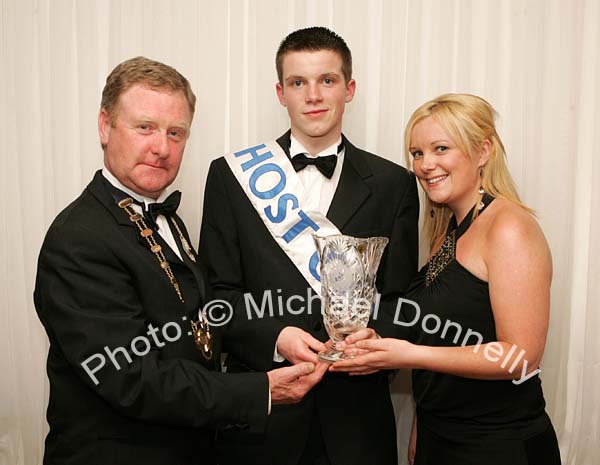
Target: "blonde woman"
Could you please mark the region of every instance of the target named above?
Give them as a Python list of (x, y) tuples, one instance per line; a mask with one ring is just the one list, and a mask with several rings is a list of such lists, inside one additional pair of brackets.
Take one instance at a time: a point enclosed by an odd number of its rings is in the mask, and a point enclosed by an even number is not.
[(416, 443), (416, 455), (410, 458), (416, 465), (519, 464), (560, 465), (560, 457), (556, 437), (545, 407), (538, 367), (543, 353), (548, 327), (552, 262), (547, 242), (531, 210), (520, 201), (507, 168), (505, 151), (494, 125), (494, 110), (486, 100), (467, 94), (446, 94), (424, 104), (413, 113), (405, 132), (406, 154), (427, 196), (425, 230), (431, 257), (413, 282), (404, 301), (397, 308), (403, 320), (397, 320), (390, 335), (404, 339), (378, 338), (372, 329), (365, 330), (346, 339), (355, 358), (334, 364), (330, 370), (362, 374), (384, 369), (413, 368), (413, 389), (417, 407), (411, 443)]

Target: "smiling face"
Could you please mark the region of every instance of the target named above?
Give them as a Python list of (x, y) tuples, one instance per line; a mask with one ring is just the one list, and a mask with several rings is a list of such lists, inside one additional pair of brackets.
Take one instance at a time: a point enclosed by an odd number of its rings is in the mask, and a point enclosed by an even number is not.
[(337, 52), (325, 49), (317, 51), (296, 51), (287, 53), (283, 58), (282, 75), (282, 84), (277, 83), (276, 88), (278, 97), (282, 105), (286, 107), (290, 117), (292, 133), (313, 155), (333, 144), (341, 136), (342, 120), (345, 104), (352, 100), (355, 90), (355, 80), (346, 82), (342, 70), (342, 59)]
[(166, 89), (152, 89), (139, 84), (131, 87), (120, 95), (111, 120), (105, 108), (100, 111), (98, 123), (101, 142), (104, 147), (104, 162), (106, 167), (121, 183), (139, 194), (156, 199), (166, 187), (172, 183), (177, 175), (190, 129), (192, 118), (188, 103), (182, 91), (173, 92)]
[(489, 156), (490, 143), (486, 140), (481, 149), (471, 157), (457, 146), (437, 121), (431, 117), (427, 117), (416, 124), (412, 129), (409, 145), (409, 150), (413, 158), (413, 169), (430, 200), (436, 203), (448, 205), (460, 221), (477, 201), (481, 181), (479, 173), (480, 167), (484, 166)]

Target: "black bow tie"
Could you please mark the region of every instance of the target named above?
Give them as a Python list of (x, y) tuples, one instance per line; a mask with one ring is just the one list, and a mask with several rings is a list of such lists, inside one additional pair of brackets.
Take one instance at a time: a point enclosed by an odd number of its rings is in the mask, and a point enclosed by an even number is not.
[(148, 224), (149, 227), (158, 230), (158, 226), (156, 220), (159, 215), (164, 215), (168, 217), (174, 215), (181, 201), (181, 192), (177, 190), (172, 193), (162, 202), (152, 203), (148, 205), (144, 213), (144, 218)]
[(329, 179), (333, 176), (337, 161), (337, 155), (331, 155), (319, 157), (308, 157), (304, 154), (295, 155), (291, 160), (292, 164), (296, 172), (303, 170), (307, 165), (314, 165), (323, 175)]

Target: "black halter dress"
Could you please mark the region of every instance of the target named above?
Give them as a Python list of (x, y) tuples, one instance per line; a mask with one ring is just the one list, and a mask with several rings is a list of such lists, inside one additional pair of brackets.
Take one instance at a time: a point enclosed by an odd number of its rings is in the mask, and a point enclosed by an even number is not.
[[(510, 380), (479, 380), (424, 370), (413, 370), (413, 390), (417, 407), (418, 427), (416, 465), (492, 465), (561, 464), (556, 436), (546, 413), (540, 378), (536, 375), (521, 384), (515, 384)], [(420, 305), (420, 318), (410, 328), (410, 338), (414, 344), (433, 346), (472, 346), (497, 340), (493, 315), (487, 283), (477, 278), (456, 260), (456, 243), (472, 223), (473, 209), (457, 227), (454, 217), (450, 222), (444, 244), (415, 277), (406, 297)], [(485, 194), (480, 210), (480, 215), (494, 199)], [(516, 349), (506, 368), (510, 368), (520, 349)]]

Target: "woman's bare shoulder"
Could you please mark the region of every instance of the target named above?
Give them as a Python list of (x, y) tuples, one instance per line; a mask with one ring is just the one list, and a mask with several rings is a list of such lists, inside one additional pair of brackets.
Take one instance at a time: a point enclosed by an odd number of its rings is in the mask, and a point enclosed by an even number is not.
[(535, 256), (546, 261), (551, 262), (550, 251), (542, 230), (534, 215), (520, 205), (505, 199), (496, 199), (492, 217), (488, 220), (488, 227), (486, 233), (486, 247), (488, 258), (501, 257), (506, 258), (511, 257), (516, 259)]

